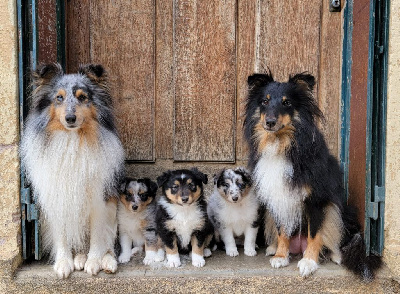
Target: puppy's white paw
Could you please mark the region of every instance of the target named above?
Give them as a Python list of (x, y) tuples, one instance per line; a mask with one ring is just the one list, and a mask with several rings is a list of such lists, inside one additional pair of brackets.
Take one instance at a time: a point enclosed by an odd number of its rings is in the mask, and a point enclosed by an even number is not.
[(103, 257), (102, 262), (102, 268), (104, 272), (109, 273), (115, 273), (117, 270), (118, 265), (116, 260), (115, 257), (108, 253)]
[(318, 265), (314, 260), (307, 258), (303, 258), (298, 262), (297, 267), (298, 267), (300, 271), (300, 275), (303, 277), (307, 277), (313, 273), (318, 269)]
[(63, 278), (68, 278), (71, 273), (73, 272), (74, 268), (74, 263), (72, 259), (67, 258), (63, 258), (58, 260), (57, 260), (54, 266), (54, 269), (58, 277), (58, 278), (65, 279)]
[(238, 250), (236, 249), (238, 248), (226, 248), (226, 255), (233, 257), (238, 256), (239, 254)]
[(164, 250), (160, 248), (161, 249), (158, 249), (157, 253), (157, 257), (155, 261), (158, 262), (160, 262), (164, 260), (165, 258), (165, 252)]
[(97, 275), (98, 273), (101, 269), (101, 260), (98, 258), (89, 258), (86, 262), (84, 268), (85, 272), (91, 275)]
[(153, 251), (146, 251), (145, 258), (143, 259), (143, 263), (146, 265), (150, 265), (150, 264), (161, 260), (158, 260), (159, 258), (157, 254), (157, 252)]
[(121, 263), (126, 263), (130, 261), (131, 257), (131, 255), (126, 253), (125, 251), (125, 253), (121, 253), (121, 254), (118, 258), (118, 262)]
[(335, 263), (340, 265), (342, 260), (342, 256), (341, 256), (340, 252), (336, 254), (332, 252), (330, 258), (334, 263), (335, 261)]
[(181, 266), (181, 262), (180, 259), (179, 254), (167, 254), (167, 261), (166, 266), (169, 267), (177, 267)]
[(204, 257), (195, 253), (192, 253), (192, 265), (198, 267), (202, 267), (206, 264), (205, 263)]
[(79, 271), (84, 269), (84, 266), (87, 259), (87, 255), (85, 254), (77, 254), (74, 259), (74, 268)]
[(244, 254), (247, 256), (255, 256), (257, 255), (257, 251), (253, 248), (245, 248), (244, 250)]
[(287, 257), (273, 257), (270, 259), (270, 263), (273, 268), (277, 268), (284, 267), (288, 265), (289, 265), (289, 258)]
[(143, 252), (143, 248), (141, 247), (134, 247), (133, 249), (132, 247), (131, 254), (133, 256), (139, 254)]
[(212, 254), (211, 250), (209, 248), (205, 248), (203, 251), (204, 257), (210, 257)]
[(271, 245), (267, 247), (265, 253), (266, 256), (272, 256), (276, 254), (277, 247), (275, 245)]

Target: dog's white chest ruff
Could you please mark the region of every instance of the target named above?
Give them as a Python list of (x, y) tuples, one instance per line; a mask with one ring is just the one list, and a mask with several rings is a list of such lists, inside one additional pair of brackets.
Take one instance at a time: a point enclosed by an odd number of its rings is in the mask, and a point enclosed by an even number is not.
[(198, 229), (201, 229), (204, 224), (204, 218), (203, 213), (198, 206), (194, 203), (188, 206), (184, 206), (168, 204), (164, 201), (160, 200), (161, 203), (168, 213), (172, 219), (167, 221), (166, 224), (169, 229), (174, 230), (176, 234), (180, 240), (182, 247), (186, 247), (190, 243), (193, 232)]
[(286, 158), (284, 154), (278, 153), (278, 141), (274, 144), (271, 144), (266, 147), (256, 165), (253, 173), (257, 196), (262, 204), (266, 204), (274, 218), (277, 225), (283, 227), (288, 235), (292, 234), (297, 227), (301, 224), (302, 215), (303, 201), (307, 194), (305, 191), (298, 189), (293, 189), (290, 182), (293, 175), (293, 166)]

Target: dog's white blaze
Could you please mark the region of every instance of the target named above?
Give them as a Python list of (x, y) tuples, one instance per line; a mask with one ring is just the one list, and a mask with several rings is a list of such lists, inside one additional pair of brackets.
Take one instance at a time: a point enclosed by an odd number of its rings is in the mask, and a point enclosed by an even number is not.
[[(99, 130), (98, 146), (88, 146), (86, 142), (81, 140), (76, 131), (57, 131), (52, 133), (46, 142), (44, 136), (38, 136), (34, 130), (28, 126), (21, 147), (21, 155), (29, 178), (34, 189), (44, 222), (44, 245), (49, 246), (65, 238), (67, 248), (79, 250), (88, 248), (87, 239), (89, 235), (90, 218), (95, 217), (104, 221), (98, 231), (103, 233), (104, 237), (95, 238), (110, 243), (114, 242), (109, 237), (116, 229), (115, 224), (100, 215), (109, 215), (104, 198), (105, 191), (111, 188), (115, 180), (115, 172), (123, 165), (124, 153), (119, 140), (115, 135), (104, 129)], [(103, 244), (105, 247), (113, 245)]]
[(172, 219), (168, 221), (170, 227), (174, 227), (177, 235), (180, 240), (182, 247), (186, 247), (190, 242), (193, 231), (201, 228), (204, 222), (204, 218), (203, 213), (200, 209), (196, 203), (189, 205), (180, 206), (180, 205), (169, 204), (164, 198), (160, 198), (159, 202), (164, 208), (167, 212), (172, 218)]
[(263, 151), (261, 157), (257, 163), (254, 170), (253, 175), (256, 189), (256, 193), (259, 200), (267, 206), (274, 218), (276, 224), (283, 227), (289, 236), (301, 223), (302, 215), (302, 205), (303, 201), (308, 194), (301, 189), (293, 189), (289, 183), (293, 174), (293, 165), (286, 159), (284, 154), (278, 153), (279, 141), (268, 145)]

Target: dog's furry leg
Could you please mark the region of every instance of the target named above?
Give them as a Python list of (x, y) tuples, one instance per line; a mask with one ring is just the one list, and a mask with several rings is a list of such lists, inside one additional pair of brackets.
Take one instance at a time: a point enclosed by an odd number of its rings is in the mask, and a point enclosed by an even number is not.
[(221, 238), (224, 243), (226, 252), (226, 255), (233, 256), (231, 257), (237, 256), (239, 255), (235, 241), (232, 229), (228, 228), (224, 228), (220, 230), (220, 234)]
[[(53, 235), (53, 239), (55, 258), (54, 270), (59, 278), (68, 278), (70, 274), (74, 271), (74, 263), (71, 250), (68, 248), (66, 238), (62, 230), (58, 230), (54, 228), (52, 231)], [(57, 222), (52, 222), (55, 223)]]
[(103, 202), (92, 208), (90, 220), (90, 247), (88, 255), (88, 259), (85, 264), (85, 272), (95, 276), (102, 268), (105, 272), (114, 273), (117, 269), (117, 262), (114, 256), (114, 250), (113, 248), (116, 235), (117, 225), (116, 217), (117, 207), (115, 200), (110, 200), (106, 202)]
[(247, 227), (245, 231), (244, 248), (244, 254), (248, 256), (253, 256), (257, 255), (257, 253), (255, 249), (257, 233), (258, 232), (258, 228), (259, 227), (255, 228), (250, 225), (250, 226)]

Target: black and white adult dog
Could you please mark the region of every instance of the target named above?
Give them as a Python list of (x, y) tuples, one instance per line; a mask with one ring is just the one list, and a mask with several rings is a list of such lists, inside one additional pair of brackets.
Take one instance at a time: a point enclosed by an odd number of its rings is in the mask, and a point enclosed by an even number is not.
[(373, 256), (366, 257), (362, 236), (355, 212), (348, 206), (342, 198), (341, 172), (337, 160), (330, 154), (323, 136), (317, 126), (316, 119), (322, 116), (313, 95), (315, 80), (312, 75), (305, 73), (290, 76), (288, 82), (281, 83), (274, 81), (271, 72), (263, 74), (254, 74), (248, 78), (249, 90), (246, 107), (246, 115), (244, 123), (244, 133), (250, 149), (249, 166), (252, 170), (253, 179), (258, 197), (272, 213), (278, 229), (278, 246), (275, 256), (271, 258), (270, 263), (275, 268), (289, 265), (289, 238), (299, 232), (307, 238), (307, 246), (302, 258), (298, 263), (301, 276), (307, 276), (317, 270), (319, 255), (323, 246), (331, 251), (331, 258), (334, 262), (343, 264), (367, 280), (372, 278), (374, 270), (380, 266), (380, 259)]
[(84, 270), (94, 276), (101, 270), (108, 272), (116, 272), (117, 262), (114, 255), (114, 244), (117, 226), (116, 216), (118, 195), (117, 189), (119, 180), (123, 174), (124, 152), (115, 127), (111, 96), (107, 81), (107, 75), (102, 65), (88, 65), (80, 67), (77, 74), (64, 74), (59, 63), (41, 66), (33, 74), (33, 84), (35, 88), (32, 96), (33, 106), (26, 122), (20, 150), (21, 158), (28, 179), (32, 184), (41, 213), (44, 248), (50, 251), (55, 261), (54, 268), (59, 278), (66, 278), (75, 270)]
[(190, 170), (183, 169), (165, 172), (157, 178), (158, 185), (162, 188), (162, 194), (158, 202), (158, 207), (156, 217), (157, 231), (165, 247), (168, 267), (179, 267), (181, 264), (179, 253), (187, 253), (191, 248), (192, 260), (192, 264), (197, 267), (202, 267), (205, 265), (204, 254), (204, 249), (211, 240), (213, 233), (213, 228), (207, 216), (207, 205), (203, 191), (203, 184), (207, 184), (208, 180), (207, 175), (194, 168)]

